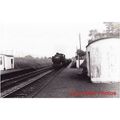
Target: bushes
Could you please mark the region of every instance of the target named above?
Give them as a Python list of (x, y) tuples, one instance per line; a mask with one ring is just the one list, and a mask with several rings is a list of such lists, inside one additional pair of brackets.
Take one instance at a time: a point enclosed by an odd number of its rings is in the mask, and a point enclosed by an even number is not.
[(29, 55), (28, 56), (22, 57), (15, 57), (15, 68), (35, 68), (36, 69), (42, 67), (40, 66), (48, 65), (52, 64), (52, 63), (51, 59), (47, 58), (48, 57), (39, 58), (35, 58)]

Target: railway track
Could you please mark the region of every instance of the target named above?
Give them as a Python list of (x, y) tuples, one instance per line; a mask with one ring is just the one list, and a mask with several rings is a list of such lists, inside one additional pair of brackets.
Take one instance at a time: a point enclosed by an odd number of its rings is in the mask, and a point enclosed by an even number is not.
[(5, 72), (1, 73), (1, 81), (6, 80), (4, 79), (8, 79), (21, 75), (34, 71), (38, 69), (41, 69), (52, 65), (45, 65), (41, 66), (41, 67), (36, 69), (34, 68), (27, 68), (17, 69), (13, 71), (10, 71), (7, 73), (8, 72), (4, 73)]
[(21, 89), (22, 89), (27, 86), (38, 80), (54, 71), (55, 70), (51, 67), (53, 66), (50, 66), (46, 67), (39, 69), (35, 71), (30, 72), (22, 75), (19, 75), (15, 77), (8, 79), (3, 80), (0, 82), (1, 86), (1, 97), (5, 97), (9, 96), (14, 93)]
[(61, 73), (64, 68), (62, 68), (58, 70), (53, 72), (51, 76), (49, 76), (49, 79), (43, 79), (45, 80), (40, 83), (42, 84), (39, 84), (39, 85), (36, 90), (36, 91), (29, 95), (28, 97), (31, 98), (35, 98), (44, 88), (48, 86), (51, 81), (52, 83), (52, 79), (53, 80)]
[(60, 68), (62, 69), (54, 70), (52, 71), (42, 77), (37, 79), (36, 81), (32, 82), (33, 83), (26, 86), (21, 89), (20, 89), (13, 93), (5, 97), (8, 98), (33, 98), (37, 97), (37, 96), (41, 91), (42, 93), (42, 89), (43, 90), (57, 77), (58, 77), (58, 76), (62, 71), (64, 68)]

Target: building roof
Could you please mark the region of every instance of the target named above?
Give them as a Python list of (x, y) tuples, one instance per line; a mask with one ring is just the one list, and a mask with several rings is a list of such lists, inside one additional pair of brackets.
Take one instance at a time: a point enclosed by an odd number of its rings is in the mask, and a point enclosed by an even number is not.
[(15, 57), (13, 55), (1, 54), (0, 55), (1, 55), (9, 57)]
[(86, 48), (93, 43), (97, 42), (98, 41), (109, 39), (112, 39), (116, 37), (108, 37), (106, 38), (102, 38), (94, 40), (88, 43), (88, 46), (87, 44)]

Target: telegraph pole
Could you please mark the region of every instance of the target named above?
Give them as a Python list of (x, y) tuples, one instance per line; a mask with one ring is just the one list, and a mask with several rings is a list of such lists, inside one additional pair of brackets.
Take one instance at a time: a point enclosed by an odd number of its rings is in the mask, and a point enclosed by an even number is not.
[(79, 32), (79, 39), (80, 51), (81, 49), (81, 36)]
[[(81, 53), (81, 36), (79, 32), (79, 43), (80, 47), (79, 45), (80, 49), (79, 47)], [(79, 66), (78, 64), (79, 68), (80, 68), (80, 57), (78, 53), (78, 62)]]

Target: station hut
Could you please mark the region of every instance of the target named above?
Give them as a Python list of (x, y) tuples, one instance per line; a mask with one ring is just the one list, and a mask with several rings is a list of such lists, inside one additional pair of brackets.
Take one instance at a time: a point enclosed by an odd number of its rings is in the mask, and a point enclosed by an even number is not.
[(103, 38), (105, 39), (101, 39), (95, 40), (89, 43), (86, 47), (86, 53), (87, 67), (88, 75), (91, 79), (91, 81), (96, 83), (97, 82), (101, 82), (105, 83), (112, 82), (120, 82), (120, 39), (118, 38)]
[(85, 58), (86, 53), (82, 50), (78, 49), (76, 52), (76, 68), (80, 68), (80, 66), (83, 62)]
[(12, 55), (0, 54), (0, 70), (4, 70), (13, 69), (14, 67), (14, 56)]

